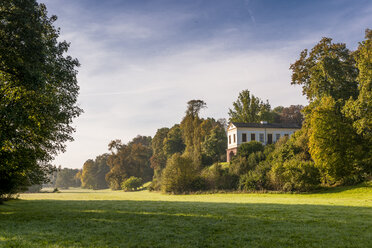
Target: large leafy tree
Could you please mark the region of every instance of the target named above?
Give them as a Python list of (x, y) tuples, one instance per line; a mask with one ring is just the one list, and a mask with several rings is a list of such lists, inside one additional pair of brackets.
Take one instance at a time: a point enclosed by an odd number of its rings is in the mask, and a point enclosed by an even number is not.
[(359, 174), (364, 169), (359, 166), (358, 162), (364, 153), (362, 144), (359, 136), (356, 135), (352, 127), (351, 123), (345, 122), (337, 107), (336, 101), (331, 96), (327, 96), (322, 98), (320, 102), (311, 115), (310, 124), (310, 132), (309, 143), (310, 153), (316, 165), (322, 173), (323, 177), (323, 182), (330, 184), (337, 182), (348, 182), (351, 180), (355, 181), (354, 177)]
[(175, 153), (181, 153), (185, 150), (185, 145), (182, 136), (182, 131), (179, 124), (175, 124), (169, 131), (163, 142), (163, 151), (166, 157), (168, 158), (174, 154)]
[(370, 45), (367, 30), (367, 40), (361, 43), (357, 51), (353, 52), (347, 49), (344, 43), (333, 43), (331, 38), (324, 38), (309, 51), (305, 50), (300, 54), (300, 58), (290, 67), (293, 71), (292, 78), (292, 84), (302, 85), (304, 94), (311, 103), (304, 109), (305, 117), (304, 133), (309, 134), (307, 143), (312, 159), (320, 170), (325, 183), (346, 183), (357, 182), (368, 176), (368, 170), (371, 166), (370, 152), (371, 146), (367, 138), (368, 134), (367, 127), (369, 113), (368, 109), (370, 94), (371, 71)]
[(34, 0), (9, 0), (0, 2), (0, 196), (6, 194), (17, 192), (24, 186), (32, 184), (39, 184), (46, 179), (46, 173), (50, 167), (48, 163), (56, 153), (64, 150), (64, 143), (72, 139), (71, 133), (75, 130), (71, 125), (73, 118), (77, 117), (82, 111), (76, 104), (79, 89), (76, 78), (76, 69), (79, 65), (77, 60), (65, 55), (69, 47), (68, 42), (58, 42), (59, 32), (53, 25), (57, 16), (48, 17), (45, 5), (39, 4)]
[(332, 38), (323, 38), (319, 43), (312, 48), (310, 52), (306, 49), (301, 52), (300, 57), (290, 68), (293, 71), (291, 84), (303, 85), (303, 94), (311, 101), (318, 100), (324, 96), (330, 96), (337, 100), (345, 101), (349, 99), (350, 96), (355, 97), (357, 96), (357, 85), (356, 78), (358, 74), (358, 71), (355, 66), (355, 61), (349, 49), (347, 49), (345, 43), (332, 43)]
[(110, 170), (110, 168), (107, 163), (108, 158), (110, 154), (102, 154), (104, 155), (97, 156), (95, 160), (88, 160), (84, 163), (83, 168), (81, 175), (81, 179), (82, 185), (83, 188), (94, 189), (103, 189), (108, 188), (108, 185), (105, 179), (106, 175)]
[(193, 161), (193, 165), (197, 167), (201, 165), (202, 154), (201, 153), (201, 144), (202, 140), (201, 133), (201, 126), (202, 120), (199, 116), (200, 110), (206, 107), (206, 103), (202, 100), (192, 100), (187, 103), (188, 104), (186, 114), (183, 119), (180, 125), (182, 132), (183, 138), (185, 145), (185, 155), (190, 157)]
[(151, 158), (150, 159), (151, 166), (154, 170), (154, 175), (152, 183), (152, 188), (157, 189), (159, 189), (160, 185), (161, 177), (161, 173), (166, 164), (167, 158), (167, 157), (164, 153), (164, 141), (167, 136), (169, 132), (169, 128), (162, 128), (158, 129), (155, 135), (152, 140), (152, 148), (153, 154)]
[(360, 43), (358, 48), (354, 55), (359, 73), (357, 80), (359, 84), (358, 88), (359, 92), (357, 99), (350, 99), (347, 103), (344, 110), (347, 116), (353, 120), (353, 125), (359, 134), (363, 135), (366, 138), (372, 143), (372, 30), (368, 29), (366, 31), (366, 40)]
[(239, 93), (238, 99), (233, 104), (233, 108), (229, 110), (228, 115), (229, 113), (229, 122), (234, 122), (257, 123), (261, 121), (267, 121), (271, 122), (273, 117), (270, 112), (271, 107), (268, 101), (264, 102), (260, 99), (250, 94), (249, 90), (244, 90)]
[(203, 165), (207, 165), (211, 164), (215, 162), (225, 161), (226, 157), (227, 141), (227, 137), (226, 133), (225, 128), (220, 122), (216, 121), (212, 118), (208, 118), (202, 122), (201, 126), (202, 132), (201, 130), (202, 140), (202, 159)]
[(132, 176), (136, 177), (141, 178), (145, 181), (149, 181), (153, 176), (153, 170), (150, 165), (150, 159), (152, 155), (151, 141), (151, 137), (142, 136), (138, 136), (127, 144), (122, 144), (120, 140), (115, 140), (109, 143), (109, 148), (111, 153), (107, 161), (108, 166), (109, 164), (110, 170), (106, 175), (106, 179), (109, 184), (110, 188), (115, 189), (121, 189), (122, 182)]
[(272, 113), (274, 118), (274, 122), (277, 123), (294, 123), (300, 126), (301, 126), (304, 119), (303, 115), (301, 112), (304, 107), (301, 105), (292, 105), (288, 107), (285, 107), (279, 106), (273, 109)]

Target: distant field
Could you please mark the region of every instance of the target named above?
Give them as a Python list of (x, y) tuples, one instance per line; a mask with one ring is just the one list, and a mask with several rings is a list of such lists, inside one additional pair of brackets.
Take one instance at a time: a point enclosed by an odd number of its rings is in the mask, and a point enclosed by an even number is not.
[(125, 193), (107, 190), (97, 191), (77, 189), (68, 190), (58, 193), (22, 194), (19, 200), (10, 201), (0, 206), (0, 247), (371, 247), (372, 233), (372, 183), (353, 187), (346, 187), (329, 190), (314, 194), (222, 194), (173, 196), (145, 191)]

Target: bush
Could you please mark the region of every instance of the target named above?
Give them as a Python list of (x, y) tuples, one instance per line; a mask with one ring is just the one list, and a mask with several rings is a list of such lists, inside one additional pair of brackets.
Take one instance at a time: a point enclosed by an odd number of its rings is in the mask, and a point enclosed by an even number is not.
[(198, 174), (198, 170), (194, 167), (192, 159), (185, 156), (181, 156), (178, 152), (169, 159), (165, 168), (162, 174), (162, 191), (169, 193), (176, 193), (176, 194), (194, 191), (197, 191), (203, 189), (204, 184)]
[(277, 162), (279, 163), (274, 164), (270, 172), (270, 180), (275, 189), (279, 190), (288, 191), (308, 191), (314, 189), (320, 185), (320, 174), (319, 170), (312, 161), (305, 161), (298, 159), (294, 158), (283, 163)]
[(251, 171), (255, 169), (258, 164), (262, 161), (264, 161), (266, 157), (264, 153), (265, 152), (259, 151), (257, 152), (251, 153), (248, 157), (240, 156), (235, 157), (235, 158), (232, 162), (230, 168), (230, 173), (236, 175), (240, 176), (247, 173), (249, 171)]
[(251, 154), (257, 152), (263, 152), (264, 150), (264, 146), (261, 142), (255, 141), (249, 141), (251, 142), (241, 144), (238, 148), (238, 153), (237, 151), (238, 156), (244, 157), (248, 157)]
[(271, 168), (271, 166), (269, 163), (263, 161), (263, 162), (259, 163), (255, 170), (249, 172), (241, 176), (239, 182), (239, 189), (244, 191), (248, 191), (261, 190), (268, 189), (270, 188), (269, 183), (268, 175), (267, 175)]
[(138, 189), (142, 184), (143, 182), (141, 178), (138, 178), (133, 176), (123, 182), (121, 186), (124, 191), (134, 191)]
[(225, 190), (231, 189), (235, 189), (237, 185), (238, 177), (235, 175), (229, 173), (229, 168), (224, 168), (218, 163), (215, 164), (205, 169), (202, 171), (202, 178), (204, 178), (206, 184), (206, 188), (210, 190), (216, 190), (227, 189)]

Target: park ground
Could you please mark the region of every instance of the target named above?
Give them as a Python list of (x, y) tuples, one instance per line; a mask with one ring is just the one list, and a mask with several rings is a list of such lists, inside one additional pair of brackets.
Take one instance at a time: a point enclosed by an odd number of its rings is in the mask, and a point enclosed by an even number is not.
[(12, 200), (0, 205), (0, 247), (207, 247), (371, 247), (372, 233), (372, 182), (356, 186), (333, 188), (310, 194), (229, 194), (167, 195), (145, 191), (127, 192), (104, 190), (97, 191), (78, 189), (64, 190), (60, 193), (21, 194), (18, 200)]

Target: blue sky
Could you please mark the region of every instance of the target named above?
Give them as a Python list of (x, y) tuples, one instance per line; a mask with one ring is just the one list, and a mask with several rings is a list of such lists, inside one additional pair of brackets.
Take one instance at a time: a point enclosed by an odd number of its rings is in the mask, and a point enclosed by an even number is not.
[(81, 89), (79, 103), (86, 112), (73, 123), (77, 130), (74, 135), (75, 141), (67, 144), (67, 151), (57, 157), (54, 163), (64, 167), (81, 168), (85, 161), (107, 151), (107, 144), (113, 139), (121, 139), (126, 143), (138, 134), (153, 136), (158, 128), (171, 126), (181, 121), (188, 99), (203, 99), (209, 107), (201, 113), (203, 117), (228, 118), (227, 112), (241, 90), (248, 89), (256, 96), (269, 100), (272, 106), (298, 104), (307, 105), (299, 87), (291, 86), (289, 66), (296, 60), (301, 50), (312, 47), (323, 37), (332, 37), (334, 41), (346, 43), (350, 49), (355, 49), (364, 36), (364, 29), (372, 27), (372, 1), (362, 0), (306, 1), (278, 0), (274, 1), (256, 0), (247, 1), (239, 0), (180, 1), (170, 0), (134, 0), (130, 1), (110, 0), (39, 0), (47, 5), (49, 13), (59, 16), (55, 26), (61, 27), (61, 39), (71, 42), (70, 55), (78, 58), (81, 63), (78, 78)]

